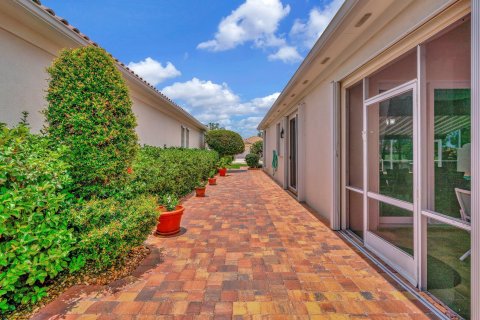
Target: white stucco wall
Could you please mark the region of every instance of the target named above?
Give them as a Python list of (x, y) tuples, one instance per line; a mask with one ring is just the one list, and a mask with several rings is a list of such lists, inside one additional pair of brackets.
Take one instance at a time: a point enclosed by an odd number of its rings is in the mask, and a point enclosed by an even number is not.
[[(43, 22), (31, 16), (13, 2), (8, 1), (0, 3), (0, 121), (10, 126), (16, 125), (20, 121), (22, 111), (29, 111), (28, 120), (33, 132), (39, 132), (44, 125), (44, 118), (41, 112), (47, 105), (45, 98), (48, 81), (47, 68), (61, 49), (78, 47), (79, 43), (51, 29)], [(130, 90), (130, 94), (133, 102), (133, 110), (137, 118), (137, 131), (140, 143), (158, 146), (181, 146), (181, 125), (190, 129), (189, 148), (200, 148), (201, 129), (189, 118), (180, 112), (174, 110), (170, 105), (151, 89), (133, 77), (127, 77), (126, 82)]]
[(28, 111), (30, 115), (28, 119), (33, 131), (37, 132), (43, 127), (43, 115), (39, 112), (46, 107), (45, 94), (48, 75), (45, 70), (55, 56), (35, 46), (0, 28), (0, 122), (3, 122), (10, 126), (17, 124), (21, 116), (21, 111)]
[(317, 87), (308, 95), (304, 98), (305, 106), (305, 163), (307, 169), (304, 176), (305, 180), (304, 185), (305, 189), (305, 201), (321, 215), (328, 219), (331, 209), (331, 199), (333, 191), (331, 187), (333, 183), (331, 150), (332, 146), (332, 135), (333, 129), (331, 125), (331, 110), (330, 106), (332, 93), (331, 92), (329, 83), (323, 83)]
[(136, 92), (132, 94), (133, 106), (133, 112), (135, 113), (137, 120), (137, 131), (139, 138), (139, 142), (142, 146), (144, 144), (158, 146), (164, 146), (168, 147), (181, 145), (181, 129), (182, 125), (190, 130), (189, 145), (190, 148), (200, 148), (200, 131), (189, 125), (162, 112), (155, 108), (155, 104), (144, 101), (137, 97), (138, 93)]
[[(340, 81), (394, 42), (392, 40), (401, 38), (406, 32), (429, 16), (449, 0), (429, 0), (427, 1), (414, 1), (404, 10), (384, 24), (376, 34), (365, 39), (359, 38), (352, 46), (356, 49), (339, 52), (337, 56), (348, 55), (347, 59), (327, 73), (322, 73), (315, 79), (310, 81), (311, 85), (301, 94), (297, 94), (298, 98), (295, 103), (287, 107), (286, 111), (278, 113), (269, 123), (266, 129), (268, 136), (268, 142), (265, 149), (269, 156), (276, 147), (275, 140), (276, 124), (291, 112), (295, 110), (298, 104), (305, 103), (305, 136), (299, 144), (304, 143), (305, 152), (304, 171), (304, 201), (326, 219), (330, 219), (332, 210), (332, 199), (334, 194), (333, 185), (332, 145), (333, 141), (332, 113), (333, 111), (331, 81)], [(279, 157), (279, 170), (273, 179), (283, 185), (286, 161), (285, 157)], [(271, 175), (271, 167), (265, 171)]]

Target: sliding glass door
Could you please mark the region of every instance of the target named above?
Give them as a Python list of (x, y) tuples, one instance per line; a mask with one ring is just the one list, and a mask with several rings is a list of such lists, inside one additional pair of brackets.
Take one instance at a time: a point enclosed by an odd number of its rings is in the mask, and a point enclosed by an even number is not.
[(362, 80), (363, 81), (346, 89), (345, 121), (344, 212), (344, 226), (354, 234), (356, 238), (409, 281), (463, 317), (470, 318), (471, 272), (470, 262), (471, 248), (471, 117), (472, 110), (470, 82), (471, 64), (470, 60), (471, 38), (470, 16), (466, 16), (449, 27)]
[(414, 201), (416, 162), (417, 156), (415, 152), (417, 133), (415, 129), (416, 117), (416, 81), (411, 81), (405, 84), (386, 91), (365, 101), (364, 114), (364, 132), (367, 132), (363, 153), (366, 158), (364, 170), (365, 183), (367, 187), (364, 196), (364, 210), (367, 214), (367, 221), (365, 237), (365, 245), (374, 251), (385, 260), (394, 264), (402, 275), (415, 284), (417, 280), (417, 270), (415, 266), (414, 251), (415, 214)]

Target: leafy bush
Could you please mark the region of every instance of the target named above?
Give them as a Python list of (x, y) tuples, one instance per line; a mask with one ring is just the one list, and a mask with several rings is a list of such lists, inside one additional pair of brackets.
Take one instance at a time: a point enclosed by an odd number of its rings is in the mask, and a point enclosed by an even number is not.
[(67, 173), (68, 165), (60, 159), (68, 152), (65, 147), (51, 148), (46, 138), (30, 134), (26, 126), (21, 125), (11, 130), (4, 126), (0, 128), (0, 314), (14, 309), (16, 305), (34, 303), (46, 295), (47, 287), (43, 285), (46, 280), (54, 278), (63, 270), (70, 268), (74, 271), (80, 267), (76, 258), (69, 264), (69, 255), (73, 249), (75, 238), (67, 226), (67, 221), (60, 213), (69, 202), (69, 195), (64, 189), (72, 182)]
[(239, 134), (235, 132), (228, 130), (222, 129), (217, 130), (211, 130), (206, 133), (206, 142), (211, 149), (217, 151), (221, 157), (226, 156), (232, 156), (244, 152), (245, 146), (243, 140)]
[(253, 143), (250, 148), (250, 153), (258, 155), (260, 157), (262, 157), (263, 153), (263, 141), (260, 140)]
[(260, 157), (256, 154), (251, 153), (246, 155), (245, 160), (247, 164), (250, 168), (255, 168), (259, 167), (259, 163)]
[(142, 244), (151, 232), (158, 216), (155, 198), (151, 196), (139, 196), (134, 199), (123, 201), (110, 198), (97, 200), (95, 199), (79, 204), (71, 209), (69, 219), (71, 225), (80, 239), (77, 245), (77, 253), (85, 258), (87, 263), (92, 264), (97, 270), (102, 270), (122, 261), (133, 248)]
[(211, 170), (214, 169), (218, 160), (218, 154), (214, 151), (195, 149), (169, 148), (164, 149), (157, 147), (145, 146), (139, 151), (133, 166), (134, 176), (133, 189), (138, 193), (147, 193), (155, 195), (159, 197), (166, 194), (171, 194), (180, 197), (190, 193), (195, 187), (197, 181), (207, 179)]
[(121, 73), (117, 70), (114, 60), (101, 48), (90, 46), (69, 50), (63, 50), (59, 56), (48, 69), (50, 76), (49, 86), (47, 95), (48, 107), (45, 111), (47, 126), (46, 131), (53, 140), (70, 148), (70, 152), (66, 156), (66, 160), (71, 166), (69, 170), (73, 181), (73, 191), (77, 196), (89, 198), (96, 195), (104, 197), (115, 193), (115, 189), (122, 185), (127, 176), (126, 171), (131, 165), (137, 151), (137, 137), (135, 132), (136, 120), (131, 108), (132, 104), (127, 87)]

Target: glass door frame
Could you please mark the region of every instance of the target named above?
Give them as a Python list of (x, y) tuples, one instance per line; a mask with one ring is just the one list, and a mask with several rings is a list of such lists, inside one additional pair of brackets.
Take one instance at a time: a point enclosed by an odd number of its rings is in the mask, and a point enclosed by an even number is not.
[[(384, 260), (415, 286), (418, 284), (418, 240), (416, 236), (418, 228), (417, 219), (419, 214), (418, 209), (418, 200), (416, 196), (418, 192), (418, 165), (419, 161), (418, 146), (419, 135), (418, 124), (418, 85), (416, 79), (405, 83), (367, 99), (364, 99), (363, 108), (363, 187), (364, 243), (365, 246)], [(369, 191), (368, 140), (368, 108), (373, 105), (408, 92), (412, 92), (413, 136), (413, 203), (411, 203)], [(413, 241), (414, 253), (413, 257), (404, 252), (395, 246), (372, 232), (368, 230), (369, 224), (369, 216), (368, 212), (369, 206), (369, 198), (413, 212)], [(366, 79), (364, 79), (364, 90), (368, 88)]]

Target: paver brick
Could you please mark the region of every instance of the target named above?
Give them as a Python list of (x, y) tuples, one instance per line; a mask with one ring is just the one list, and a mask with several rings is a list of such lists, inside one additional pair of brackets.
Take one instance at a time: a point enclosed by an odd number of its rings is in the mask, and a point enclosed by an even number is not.
[(38, 313), (33, 319), (43, 319), (60, 315), (66, 319), (163, 319), (167, 320), (200, 319), (273, 320), (294, 319), (428, 319), (425, 309), (410, 295), (385, 278), (385, 274), (369, 263), (323, 223), (297, 202), (261, 171), (244, 171), (217, 178), (217, 186), (208, 186), (206, 198), (191, 197), (184, 202), (186, 210), (181, 224), (187, 231), (179, 235), (166, 238), (150, 236), (146, 242), (151, 248), (155, 248), (133, 275), (138, 280), (107, 293), (93, 292), (79, 296), (73, 306), (63, 303), (61, 296)]

